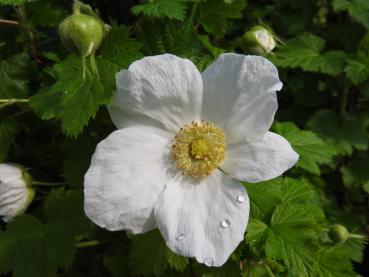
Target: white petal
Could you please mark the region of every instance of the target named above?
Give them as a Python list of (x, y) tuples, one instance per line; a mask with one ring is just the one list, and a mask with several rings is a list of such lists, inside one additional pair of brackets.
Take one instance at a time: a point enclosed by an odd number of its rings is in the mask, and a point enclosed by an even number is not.
[(197, 261), (205, 264), (209, 266), (220, 266), (225, 263), (230, 255), (244, 238), (244, 234), (249, 216), (249, 203), (246, 191), (240, 183), (219, 171), (216, 171), (211, 175), (201, 180), (196, 180), (192, 178), (178, 175), (177, 177), (168, 183), (155, 208), (155, 216), (157, 225), (166, 242), (167, 246), (173, 251), (181, 255), (192, 257), (196, 257)]
[(121, 128), (137, 124), (145, 124), (159, 126), (175, 132), (185, 124), (195, 120), (199, 120), (201, 115), (202, 95), (202, 82), (201, 75), (192, 62), (169, 54), (147, 57), (133, 63), (127, 70), (123, 70), (117, 74), (116, 78), (117, 82), (117, 92), (113, 98), (109, 110), (113, 121), (118, 128)]
[(142, 233), (155, 227), (152, 214), (154, 206), (167, 181), (167, 176), (166, 172), (170, 139), (171, 134), (160, 129), (137, 126), (122, 129), (114, 132), (98, 144), (96, 151), (93, 156), (91, 165), (85, 176), (85, 211), (87, 216), (98, 225), (112, 231), (126, 229), (134, 233)]
[(227, 141), (230, 143), (236, 143), (241, 141), (245, 138), (250, 139), (261, 138), (271, 126), (277, 107), (277, 103), (276, 92), (282, 88), (282, 84), (279, 79), (276, 67), (270, 62), (263, 57), (255, 56), (247, 56), (236, 54), (223, 54), (203, 72), (202, 76), (204, 85), (204, 95), (202, 113), (204, 119), (214, 123), (220, 127), (224, 128), (227, 135)]
[(222, 169), (236, 179), (253, 183), (264, 181), (277, 177), (293, 166), (297, 161), (299, 157), (297, 153), (292, 148), (288, 141), (279, 135), (271, 132), (267, 132), (263, 139), (259, 141), (229, 145), (228, 146), (226, 157), (221, 166)]
[(14, 166), (10, 164), (0, 163), (0, 182), (4, 182), (5, 183), (9, 182), (13, 180), (22, 178), (22, 170), (16, 166)]

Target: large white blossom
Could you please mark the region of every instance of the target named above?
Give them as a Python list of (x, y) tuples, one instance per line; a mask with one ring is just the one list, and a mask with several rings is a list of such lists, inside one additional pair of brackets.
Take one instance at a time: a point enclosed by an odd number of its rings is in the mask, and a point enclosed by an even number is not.
[(85, 212), (90, 219), (100, 226), (112, 231), (125, 229), (135, 233), (141, 233), (158, 228), (170, 249), (178, 254), (196, 258), (198, 262), (211, 266), (219, 266), (225, 263), (229, 256), (243, 239), (249, 216), (249, 201), (247, 193), (240, 181), (257, 182), (268, 180), (280, 175), (296, 163), (298, 156), (284, 138), (269, 131), (277, 108), (276, 92), (282, 88), (276, 67), (263, 57), (232, 54), (223, 54), (201, 74), (191, 61), (168, 54), (158, 56), (146, 57), (133, 63), (128, 70), (123, 70), (116, 75), (117, 92), (113, 98), (109, 110), (113, 121), (119, 130), (115, 131), (98, 145), (89, 169), (85, 176)]
[(8, 221), (14, 217), (18, 215), (23, 214), (24, 212), (32, 201), (34, 197), (35, 193), (34, 189), (30, 185), (30, 178), (28, 174), (22, 169), (16, 166), (10, 164), (0, 163), (0, 216), (4, 221)]

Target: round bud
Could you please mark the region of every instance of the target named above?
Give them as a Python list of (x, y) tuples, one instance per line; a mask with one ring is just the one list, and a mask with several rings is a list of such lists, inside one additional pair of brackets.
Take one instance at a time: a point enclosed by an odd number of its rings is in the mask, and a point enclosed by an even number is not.
[(338, 224), (336, 224), (331, 226), (328, 234), (331, 239), (335, 242), (338, 243), (346, 241), (350, 236), (350, 234), (346, 228), (345, 227), (345, 226)]
[(257, 25), (248, 31), (242, 36), (242, 40), (241, 47), (246, 51), (256, 53), (254, 54), (264, 55), (272, 51), (276, 46), (276, 42), (275, 42), (273, 34), (268, 30), (262, 26)]
[(23, 214), (33, 200), (35, 195), (35, 190), (31, 186), (32, 180), (31, 176), (27, 173), (23, 167), (10, 164), (0, 163), (0, 217), (5, 221), (9, 221), (14, 217)]
[(102, 23), (96, 18), (92, 16), (84, 14), (76, 13), (68, 17), (63, 20), (59, 27), (59, 31), (61, 39), (64, 45), (72, 52), (83, 57), (86, 57), (95, 52), (99, 47), (101, 43), (104, 36), (104, 27)]

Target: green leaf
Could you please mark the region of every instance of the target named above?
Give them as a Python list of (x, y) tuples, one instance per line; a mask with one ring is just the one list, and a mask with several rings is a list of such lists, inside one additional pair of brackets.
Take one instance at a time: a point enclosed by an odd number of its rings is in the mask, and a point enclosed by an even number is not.
[(25, 98), (28, 93), (28, 87), (29, 79), (32, 73), (33, 69), (33, 65), (30, 60), (29, 56), (25, 53), (21, 53), (10, 57), (0, 62), (0, 99)]
[(0, 5), (15, 5), (15, 6), (24, 4), (30, 0), (0, 0)]
[(132, 247), (129, 259), (130, 272), (134, 275), (137, 276), (141, 275), (146, 276), (150, 276), (153, 274), (158, 275), (164, 272), (166, 268), (165, 243), (157, 230), (141, 235), (138, 235), (132, 238)]
[(333, 247), (329, 247), (320, 249), (315, 255), (316, 255), (313, 266), (313, 272), (314, 272), (313, 276), (322, 277), (344, 277), (357, 276), (352, 270), (352, 266), (349, 258), (348, 257), (348, 252), (344, 250), (342, 246), (335, 246)]
[(308, 172), (319, 175), (320, 173), (319, 164), (325, 164), (331, 162), (332, 156), (336, 154), (335, 148), (325, 142), (315, 134), (313, 132), (300, 130), (294, 123), (290, 122), (286, 122), (284, 123), (275, 123), (274, 127), (274, 131), (279, 134), (285, 138), (289, 141), (293, 148), (299, 155), (299, 160), (296, 166), (308, 171)]
[(128, 258), (129, 246), (127, 242), (125, 241), (121, 241), (123, 242), (114, 242), (114, 244), (111, 244), (104, 254), (103, 259), (103, 263), (112, 275), (114, 277), (121, 277), (130, 276), (129, 274), (128, 261), (127, 263)]
[(163, 273), (167, 269), (167, 265), (179, 271), (183, 271), (189, 263), (188, 258), (182, 257), (172, 252), (166, 247), (165, 242), (158, 231), (156, 230), (144, 234), (132, 237), (132, 247), (129, 259), (130, 272), (136, 276), (142, 275), (145, 276), (151, 276), (152, 274), (159, 275)]
[(246, 7), (246, 0), (235, 0), (230, 3), (222, 0), (213, 0), (209, 1), (200, 2), (198, 6), (196, 17), (197, 21), (202, 25), (205, 31), (218, 37), (223, 36), (229, 27), (230, 23), (230, 19), (236, 19), (241, 17), (243, 9)]
[(270, 58), (278, 67), (301, 68), (306, 71), (317, 72), (321, 72), (329, 75), (336, 76), (342, 72), (344, 68), (346, 58), (346, 54), (342, 51), (336, 51), (322, 52), (325, 46), (325, 40), (312, 34), (304, 34), (290, 40), (276, 52), (274, 57), (270, 55)]
[(42, 277), (56, 276), (57, 267), (61, 267), (66, 269), (73, 263), (75, 251), (74, 241), (59, 223), (55, 222), (47, 224), (42, 224), (39, 220), (32, 216), (27, 215), (23, 215), (10, 223), (6, 232), (0, 232), (0, 273), (5, 273), (12, 271), (14, 277), (35, 277), (44, 276)]
[(84, 80), (82, 76), (81, 61), (74, 56), (70, 56), (62, 62), (54, 65), (53, 69), (55, 72), (57, 81), (50, 87), (43, 90), (31, 98), (30, 105), (41, 118), (46, 119), (56, 118), (62, 121), (62, 130), (68, 135), (75, 137), (80, 134), (84, 127), (89, 121), (90, 118), (95, 116), (101, 104), (107, 104), (110, 98), (114, 82), (114, 78), (117, 68), (113, 63), (101, 59), (97, 61), (101, 80), (96, 76), (90, 76), (88, 73)]
[(87, 231), (90, 225), (88, 220), (85, 215), (83, 207), (83, 192), (79, 190), (70, 190), (66, 191), (62, 188), (58, 188), (60, 189), (55, 189), (50, 192), (47, 197), (44, 204), (44, 214), (45, 222), (57, 223), (63, 226), (63, 229), (69, 232), (72, 236), (83, 235)]
[(368, 172), (369, 164), (369, 156), (364, 154), (357, 154), (351, 162), (346, 166), (341, 166), (340, 170), (343, 176), (343, 181), (345, 186), (350, 187), (355, 187), (353, 186), (359, 187), (364, 186), (365, 183), (369, 182), (369, 170)]
[(317, 133), (327, 140), (329, 144), (334, 146), (338, 153), (343, 155), (352, 153), (354, 148), (360, 150), (366, 150), (368, 146), (368, 136), (365, 130), (365, 126), (363, 121), (359, 117), (348, 116), (340, 121), (333, 111), (329, 110), (321, 110), (316, 112), (308, 122), (307, 126), (316, 133)]
[(143, 14), (150, 17), (156, 17), (158, 18), (167, 17), (171, 19), (176, 19), (181, 21), (185, 19), (186, 14), (187, 10), (187, 4), (188, 0), (153, 0), (148, 3), (134, 6), (132, 9), (133, 14), (136, 15)]
[(198, 37), (192, 28), (189, 28), (188, 24), (184, 24), (180, 22), (173, 22), (161, 20), (162, 21), (153, 21), (147, 20), (142, 23), (140, 31), (138, 34), (139, 40), (144, 44), (143, 50), (146, 55), (155, 55), (168, 53), (176, 55), (180, 57), (187, 58), (193, 61), (199, 70), (204, 69), (212, 60), (210, 56), (204, 54), (204, 48)]
[(2, 120), (0, 123), (0, 162), (3, 162), (6, 158), (6, 156), (13, 141), (15, 137), (17, 130), (17, 125), (15, 120), (10, 119), (8, 120)]
[(369, 2), (366, 0), (350, 0), (352, 1), (344, 0), (333, 0), (333, 6), (336, 11), (341, 11), (346, 10), (352, 18), (356, 19), (359, 23), (363, 24), (368, 30), (369, 28)]
[(318, 206), (314, 205), (315, 195), (307, 182), (303, 179), (279, 178), (275, 181), (264, 182), (264, 186), (274, 187), (274, 194), (278, 196), (279, 200), (274, 196), (274, 204), (268, 204), (268, 213), (264, 213), (262, 217), (255, 218), (253, 210), (255, 206), (253, 202), (260, 202), (260, 200), (267, 202), (270, 198), (269, 193), (264, 191), (264, 187), (260, 188), (266, 199), (262, 199), (261, 193), (255, 195), (255, 190), (249, 189), (260, 184), (245, 184), (250, 197), (252, 218), (248, 224), (246, 240), (255, 254), (259, 256), (264, 252), (267, 258), (279, 260), (283, 261), (288, 268), (295, 272), (299, 272), (300, 276), (310, 276), (312, 269), (312, 254), (316, 248), (314, 241), (318, 238), (320, 227), (320, 223), (324, 218), (323, 212)]
[(347, 76), (355, 85), (359, 85), (360, 84), (369, 78), (369, 60), (368, 56), (364, 55), (358, 55), (355, 57), (353, 57), (347, 60), (347, 66), (345, 67), (345, 71)]
[(119, 70), (126, 68), (133, 62), (144, 57), (140, 51), (142, 45), (133, 39), (129, 37), (129, 29), (122, 25), (117, 27), (114, 26), (109, 32), (102, 45), (100, 49), (100, 56), (105, 59), (117, 65)]

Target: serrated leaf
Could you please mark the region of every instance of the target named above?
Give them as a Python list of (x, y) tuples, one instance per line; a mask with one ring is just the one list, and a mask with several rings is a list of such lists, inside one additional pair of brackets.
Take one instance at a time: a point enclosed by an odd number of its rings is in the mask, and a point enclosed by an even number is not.
[(336, 246), (334, 247), (329, 247), (320, 249), (315, 255), (314, 263), (313, 268), (314, 276), (321, 277), (344, 277), (357, 276), (352, 270), (352, 266), (349, 258), (348, 257), (348, 252), (344, 250), (342, 246)]
[(134, 6), (132, 9), (133, 14), (136, 15), (143, 14), (150, 17), (156, 17), (158, 18), (167, 17), (171, 19), (184, 20), (185, 18), (188, 6), (187, 5), (188, 0), (154, 0), (147, 3)]
[(340, 121), (333, 111), (327, 110), (320, 110), (309, 120), (307, 126), (316, 133), (317, 133), (324, 138), (327, 139), (329, 144), (334, 146), (339, 154), (351, 154), (354, 148), (361, 150), (366, 150), (368, 147), (368, 136), (365, 130), (365, 126), (362, 120), (358, 117), (348, 116)]
[[(247, 234), (246, 239), (252, 250), (256, 254), (260, 256), (264, 252), (267, 258), (281, 260), (294, 272), (299, 272), (300, 276), (310, 276), (312, 269), (312, 253), (316, 248), (312, 241), (318, 239), (319, 227), (319, 223), (323, 220), (324, 216), (322, 210), (317, 206), (313, 204), (315, 195), (306, 181), (297, 179), (285, 178), (279, 178), (280, 181), (274, 184), (269, 181), (269, 184), (279, 190), (279, 201), (274, 201), (273, 206), (269, 204), (270, 211), (260, 219), (253, 216), (253, 204), (254, 193), (248, 189), (254, 185), (245, 184), (250, 197), (252, 217), (247, 228)], [(269, 194), (264, 192), (265, 198), (269, 198)], [(263, 187), (259, 189), (263, 190)]]
[(346, 10), (352, 18), (356, 19), (359, 23), (363, 24), (368, 30), (369, 28), (369, 2), (366, 0), (350, 0), (352, 1), (344, 0), (333, 0), (333, 7), (334, 7), (336, 11), (341, 11)]
[(311, 131), (304, 131), (299, 129), (296, 125), (291, 122), (287, 122), (283, 123), (276, 123), (274, 126), (274, 131), (282, 136), (288, 140), (291, 144), (293, 148), (299, 155), (299, 160), (296, 166), (308, 171), (308, 172), (319, 175), (320, 173), (319, 164), (325, 164), (330, 162), (333, 155), (337, 154), (335, 148), (325, 142), (319, 137)]
[(29, 79), (32, 73), (33, 67), (29, 57), (26, 53), (22, 53), (10, 57), (0, 62), (0, 99), (25, 98), (28, 93), (28, 87)]
[(15, 120), (10, 119), (8, 120), (2, 120), (0, 123), (0, 162), (2, 162), (5, 160), (6, 156), (11, 144), (12, 144), (14, 138), (17, 131), (17, 124)]
[(119, 70), (126, 68), (134, 61), (142, 58), (143, 56), (140, 50), (142, 45), (133, 39), (129, 37), (129, 29), (123, 26), (118, 26), (112, 28), (109, 32), (102, 45), (100, 49), (100, 56), (105, 59), (117, 65)]
[(61, 225), (62, 225), (64, 230), (70, 232), (72, 236), (83, 235), (87, 231), (90, 225), (89, 221), (86, 217), (83, 208), (83, 195), (82, 191), (78, 190), (70, 190), (66, 191), (62, 188), (58, 188), (60, 189), (55, 189), (50, 192), (47, 197), (44, 204), (44, 214), (45, 222), (56, 222)]
[(163, 21), (151, 21), (147, 20), (142, 23), (140, 31), (138, 34), (139, 39), (143, 44), (143, 50), (146, 55), (155, 55), (168, 53), (192, 60), (199, 70), (204, 69), (212, 60), (210, 56), (204, 54), (204, 50), (202, 45), (193, 29), (194, 28), (189, 28), (188, 24), (184, 24), (180, 22)]
[(46, 119), (56, 118), (62, 121), (62, 130), (68, 135), (75, 137), (80, 134), (84, 127), (89, 122), (90, 118), (95, 116), (100, 106), (108, 103), (113, 89), (114, 77), (118, 67), (108, 61), (102, 59), (97, 61), (101, 80), (96, 76), (90, 76), (88, 73), (84, 80), (82, 76), (81, 61), (74, 56), (70, 56), (62, 62), (57, 64), (53, 68), (56, 74), (57, 81), (50, 87), (43, 90), (31, 98), (30, 105), (41, 118)]
[(270, 56), (270, 58), (278, 67), (301, 68), (307, 71), (316, 72), (321, 72), (329, 75), (336, 76), (342, 72), (344, 68), (346, 58), (346, 54), (342, 51), (329, 51), (324, 53), (322, 52), (325, 46), (325, 40), (312, 34), (304, 34), (290, 40), (283, 46), (279, 50), (275, 52), (275, 56)]
[(347, 64), (345, 68), (345, 71), (347, 76), (355, 85), (359, 85), (360, 84), (369, 78), (369, 60), (367, 56), (362, 55), (358, 55), (355, 57), (353, 57), (347, 60)]
[(37, 277), (42, 276), (47, 277), (56, 276), (57, 266), (68, 268), (74, 260), (75, 248), (73, 239), (66, 233), (61, 225), (57, 222), (46, 224), (42, 224), (39, 220), (32, 216), (27, 215), (23, 215), (10, 223), (6, 232), (0, 232), (0, 273), (4, 273), (12, 271), (14, 277)]
[(241, 17), (243, 9), (246, 7), (246, 0), (235, 0), (230, 3), (222, 0), (214, 0), (212, 1), (208, 1), (200, 2), (196, 16), (197, 21), (202, 25), (206, 32), (214, 35), (219, 37), (223, 36), (228, 28), (230, 23), (230, 19), (236, 19)]

